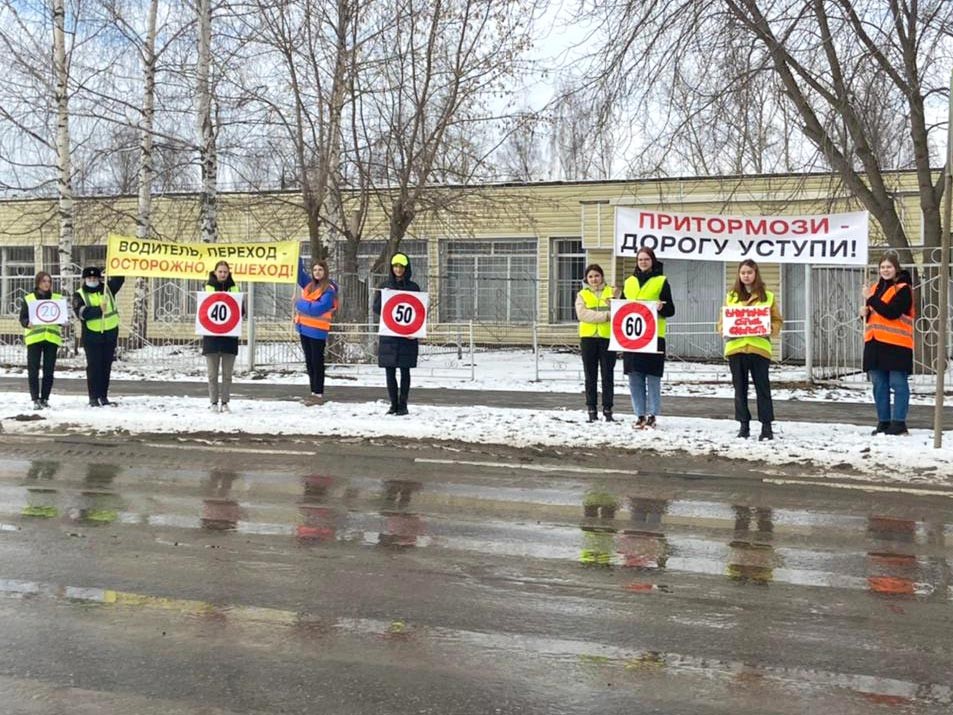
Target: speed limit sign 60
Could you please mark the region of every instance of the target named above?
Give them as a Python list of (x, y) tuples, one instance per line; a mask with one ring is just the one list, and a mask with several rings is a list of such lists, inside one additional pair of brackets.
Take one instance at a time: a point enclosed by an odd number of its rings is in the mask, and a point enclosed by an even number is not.
[(610, 349), (631, 352), (658, 352), (657, 306), (655, 302), (628, 301), (612, 300), (610, 310), (611, 335), (610, 340)]
[(428, 293), (401, 291), (382, 289), (379, 335), (384, 335), (411, 338), (421, 338), (426, 336), (426, 324), (429, 299)]
[(197, 334), (208, 336), (220, 336), (241, 337), (241, 317), (242, 293), (214, 292), (196, 292), (197, 306), (195, 328)]

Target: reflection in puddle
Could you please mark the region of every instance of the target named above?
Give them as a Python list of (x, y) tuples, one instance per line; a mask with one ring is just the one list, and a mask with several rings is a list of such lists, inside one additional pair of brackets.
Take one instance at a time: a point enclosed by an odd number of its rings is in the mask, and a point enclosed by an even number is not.
[(231, 531), (236, 529), (241, 518), (241, 510), (238, 502), (230, 497), (232, 486), (238, 476), (235, 471), (224, 469), (213, 469), (209, 473), (203, 487), (203, 492), (206, 496), (202, 503), (201, 528), (210, 531)]

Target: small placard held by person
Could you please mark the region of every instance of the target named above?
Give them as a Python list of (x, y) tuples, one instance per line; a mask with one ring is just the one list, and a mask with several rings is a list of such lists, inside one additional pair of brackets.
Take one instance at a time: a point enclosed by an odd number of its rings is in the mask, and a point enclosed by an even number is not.
[(28, 309), (29, 323), (34, 326), (47, 325), (63, 325), (68, 323), (70, 319), (70, 315), (66, 298), (58, 299), (43, 299), (32, 301), (28, 303)]
[(771, 334), (771, 306), (758, 306), (730, 305), (722, 307), (722, 319), (723, 337), (728, 338), (767, 336)]

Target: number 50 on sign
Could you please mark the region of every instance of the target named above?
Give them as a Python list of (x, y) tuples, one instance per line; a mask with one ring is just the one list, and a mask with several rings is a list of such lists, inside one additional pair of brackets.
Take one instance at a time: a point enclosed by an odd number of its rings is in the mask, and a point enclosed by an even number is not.
[(406, 291), (398, 291), (390, 289), (382, 289), (379, 335), (394, 336), (408, 338), (421, 338), (426, 337), (427, 327), (427, 315), (429, 302), (427, 293)]
[(648, 302), (620, 300), (612, 300), (610, 306), (610, 320), (611, 330), (609, 350), (632, 352), (658, 352), (657, 305), (654, 301)]

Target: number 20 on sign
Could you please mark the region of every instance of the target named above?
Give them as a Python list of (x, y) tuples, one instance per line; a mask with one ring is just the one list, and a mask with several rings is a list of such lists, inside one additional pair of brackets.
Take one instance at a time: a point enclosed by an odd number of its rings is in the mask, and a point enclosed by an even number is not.
[(382, 289), (381, 310), (379, 329), (379, 334), (384, 335), (411, 338), (421, 338), (426, 337), (427, 329), (427, 317), (429, 302), (429, 297), (427, 293)]
[(610, 310), (610, 350), (633, 352), (658, 352), (657, 306), (655, 302), (612, 300)]

